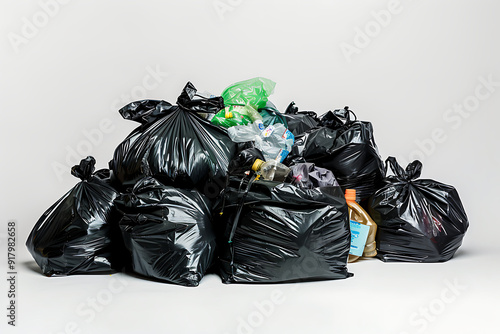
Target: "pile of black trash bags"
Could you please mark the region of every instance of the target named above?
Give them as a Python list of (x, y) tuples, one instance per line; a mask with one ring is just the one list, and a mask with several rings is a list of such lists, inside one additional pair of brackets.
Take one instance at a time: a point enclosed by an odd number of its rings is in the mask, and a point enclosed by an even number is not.
[(359, 120), (347, 107), (318, 116), (315, 112), (298, 110), (293, 101), (282, 115), (269, 101), (258, 109), (268, 127), (279, 122), (294, 135), (294, 143), (283, 162), (292, 171), (284, 182), (262, 180), (251, 168), (256, 159), (266, 160), (254, 141), (235, 143), (228, 135), (228, 129), (210, 121), (210, 117), (227, 107), (223, 97), (199, 94), (192, 84), (188, 82), (175, 104), (158, 100), (144, 100), (130, 103), (118, 111), (124, 118), (140, 124), (116, 149), (107, 169), (95, 170), (95, 158), (87, 157), (71, 169), (71, 173), (81, 180), (42, 215), (28, 237), (27, 247), (45, 275), (95, 274), (122, 271), (185, 286), (197, 286), (206, 273), (219, 273), (224, 283), (266, 283), (340, 279), (352, 276), (347, 269), (351, 238), (348, 209), (344, 195), (345, 189), (356, 189), (358, 199), (378, 225), (377, 242), (378, 258), (384, 261), (440, 262), (449, 260), (460, 246), (469, 223), (455, 188), (432, 180), (418, 179), (423, 164), (416, 160), (403, 169), (392, 156), (384, 164), (378, 152), (371, 123)]

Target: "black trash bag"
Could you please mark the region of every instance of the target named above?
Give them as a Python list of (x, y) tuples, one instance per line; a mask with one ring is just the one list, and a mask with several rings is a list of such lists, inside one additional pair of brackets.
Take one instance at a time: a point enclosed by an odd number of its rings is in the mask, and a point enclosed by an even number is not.
[(61, 275), (109, 273), (122, 268), (124, 258), (121, 237), (118, 230), (113, 201), (119, 194), (109, 183), (109, 170), (101, 170), (94, 174), (95, 159), (90, 156), (73, 167), (70, 173), (83, 181), (77, 184), (46, 211), (36, 223), (27, 240), (26, 245), (36, 262), (46, 276)]
[[(318, 167), (326, 168), (332, 171), (343, 190), (348, 189), (355, 189), (361, 201), (369, 198), (380, 186), (385, 174), (384, 164), (380, 157), (374, 138), (372, 123), (356, 120), (355, 114), (346, 107), (341, 110), (329, 111), (321, 120), (322, 127), (310, 130), (295, 138), (295, 143), (285, 163), (291, 165), (295, 163), (306, 162), (314, 163)], [(354, 116), (354, 121), (350, 117), (351, 112)]]
[(243, 150), (234, 157), (231, 161), (228, 168), (228, 175), (237, 176), (245, 176), (245, 172), (253, 170), (251, 169), (256, 159), (261, 159), (259, 160), (266, 161), (262, 153), (259, 149), (255, 148), (248, 148)]
[(289, 282), (347, 278), (351, 276), (346, 267), (350, 245), (350, 233), (347, 206), (340, 187), (331, 187), (308, 189), (302, 189), (289, 184), (270, 181), (257, 181), (230, 177), (229, 185), (225, 190), (223, 197), (216, 206), (216, 225), (219, 232), (218, 254), (221, 276), (224, 283), (266, 283)]
[(405, 170), (397, 163), (395, 157), (388, 157), (387, 162), (395, 175), (387, 177), (385, 186), (378, 190), (370, 200), (369, 213), (378, 226), (377, 241), (378, 257), (386, 262), (396, 261), (415, 262), (443, 262), (451, 259), (461, 244), (469, 225), (468, 220), (457, 191), (454, 187), (429, 179), (417, 179), (420, 175), (422, 167), (421, 162), (417, 160), (409, 164)]
[(175, 106), (165, 101), (146, 100), (130, 103), (119, 111), (124, 118), (142, 123), (115, 150), (113, 159), (109, 164), (122, 189), (130, 188), (145, 175), (141, 169), (144, 158), (149, 165), (153, 176), (166, 185), (185, 188), (194, 188), (203, 189), (207, 181), (214, 179), (224, 179), (228, 165), (236, 150), (236, 146), (227, 135), (227, 131), (200, 117), (197, 113), (215, 113), (224, 108), (222, 97), (204, 98), (195, 98), (196, 90), (192, 84), (188, 83), (179, 97)]
[(132, 270), (141, 275), (185, 286), (198, 286), (206, 271), (213, 262), (215, 251), (215, 236), (211, 223), (211, 217), (208, 200), (196, 190), (184, 190), (164, 185), (152, 177), (144, 177), (134, 187), (131, 193), (123, 194), (114, 201), (121, 215), (119, 225), (127, 248), (130, 252), (132, 260)]
[(339, 186), (339, 185), (334, 175), (330, 170), (323, 168), (317, 167), (312, 163), (299, 163), (290, 167), (290, 171), (289, 178), (291, 183), (299, 187), (309, 189), (319, 187), (324, 187)]
[(288, 106), (285, 111), (284, 117), (287, 120), (288, 128), (295, 136), (299, 135), (309, 130), (318, 126), (319, 119), (314, 111), (299, 111), (293, 100)]

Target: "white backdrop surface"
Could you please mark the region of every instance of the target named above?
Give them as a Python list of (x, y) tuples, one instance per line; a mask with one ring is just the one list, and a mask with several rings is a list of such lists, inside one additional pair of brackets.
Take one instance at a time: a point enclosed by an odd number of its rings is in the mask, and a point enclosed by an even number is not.
[[(498, 207), (499, 166), (500, 46), (498, 42), (500, 2), (494, 1), (298, 1), (231, 0), (161, 1), (83, 1), (53, 0), (25, 1), (1, 0), (0, 5), (0, 143), (1, 147), (0, 252), (1, 275), (6, 275), (6, 224), (13, 219), (17, 222), (17, 327), (7, 325), (7, 280), (0, 279), (0, 328), (2, 333), (350, 333), (466, 333), (489, 330), (495, 323), (500, 291), (495, 281), (499, 274), (499, 240)], [(40, 215), (78, 181), (70, 175), (69, 168), (89, 153), (96, 158), (98, 168), (106, 167), (116, 146), (137, 124), (122, 119), (116, 110), (132, 100), (151, 98), (174, 101), (188, 80), (199, 89), (219, 94), (228, 84), (257, 76), (267, 77), (278, 83), (271, 99), (282, 112), (292, 99), (301, 108), (321, 113), (348, 105), (360, 119), (373, 122), (376, 140), (383, 159), (392, 154), (405, 163), (417, 158), (424, 162), (423, 176), (454, 185), (458, 189), (470, 221), (470, 228), (455, 258), (443, 264), (386, 264), (377, 260), (363, 261), (348, 266), (355, 276), (347, 280), (281, 285), (224, 285), (216, 275), (208, 275), (198, 288), (185, 288), (124, 275), (47, 278), (41, 275), (23, 243)]]

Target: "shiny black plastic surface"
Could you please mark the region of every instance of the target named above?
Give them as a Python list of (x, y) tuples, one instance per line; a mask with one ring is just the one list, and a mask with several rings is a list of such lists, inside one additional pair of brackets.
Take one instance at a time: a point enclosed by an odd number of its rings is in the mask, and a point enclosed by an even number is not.
[(303, 134), (296, 137), (292, 151), (286, 161), (290, 165), (297, 162), (309, 162), (332, 171), (341, 187), (345, 189), (355, 189), (360, 200), (370, 197), (380, 186), (385, 173), (384, 165), (379, 155), (373, 134), (372, 123), (349, 119), (350, 111), (344, 109), (333, 112), (329, 112), (322, 117), (321, 122), (323, 126), (310, 130)]
[(122, 194), (115, 202), (121, 217), (119, 224), (125, 244), (132, 257), (132, 268), (136, 273), (172, 283), (188, 286), (197, 286), (214, 259), (215, 247), (215, 235), (212, 228), (211, 217), (208, 200), (196, 190), (185, 190), (163, 185), (152, 177), (145, 177), (136, 184), (131, 193)]
[(422, 166), (421, 162), (417, 160), (408, 165), (405, 171), (397, 162), (395, 158), (390, 157), (386, 160), (395, 175), (386, 178), (384, 186), (376, 192), (370, 200), (369, 213), (378, 226), (377, 239), (378, 257), (384, 261), (431, 262), (440, 262), (449, 260), (460, 246), (469, 225), (468, 220), (457, 191), (454, 187), (429, 179), (417, 179), (420, 175)]
[(120, 269), (122, 258), (121, 240), (113, 212), (113, 200), (118, 196), (118, 192), (109, 185), (109, 170), (100, 170), (93, 174), (95, 162), (94, 157), (88, 157), (72, 168), (71, 173), (82, 180), (63, 196), (42, 215), (33, 228), (25, 245), (46, 276), (113, 272), (113, 268)]
[(293, 100), (288, 106), (285, 112), (284, 116), (287, 121), (288, 129), (296, 136), (301, 134), (305, 132), (310, 129), (317, 127), (319, 122), (319, 119), (314, 111), (299, 111)]
[(141, 169), (144, 162), (148, 163), (153, 176), (165, 184), (185, 188), (198, 187), (200, 190), (209, 178), (224, 178), (227, 170), (228, 165), (236, 150), (236, 146), (227, 135), (226, 130), (207, 121), (198, 116), (196, 112), (213, 113), (225, 108), (221, 97), (195, 99), (196, 88), (189, 82), (177, 100), (178, 105), (173, 105), (165, 101), (145, 100), (131, 103), (122, 108), (120, 112), (124, 118), (140, 122), (142, 125), (134, 130), (115, 150), (113, 159), (109, 164), (122, 189), (130, 188), (145, 175)]
[(219, 203), (216, 208), (216, 212), (222, 212), (216, 219), (217, 228), (220, 232), (219, 253), (220, 273), (224, 283), (258, 283), (289, 282), (346, 278), (351, 276), (346, 267), (350, 244), (350, 233), (347, 206), (340, 187), (331, 187), (308, 189), (299, 188), (290, 184), (267, 181), (255, 181), (247, 192), (247, 182), (237, 178), (232, 178), (224, 194), (225, 203)]
[(259, 149), (255, 148), (248, 148), (239, 152), (235, 157), (230, 163), (228, 169), (228, 174), (235, 176), (235, 175), (244, 176), (246, 171), (251, 171), (254, 163), (256, 159), (261, 159), (259, 160), (266, 161), (262, 153)]

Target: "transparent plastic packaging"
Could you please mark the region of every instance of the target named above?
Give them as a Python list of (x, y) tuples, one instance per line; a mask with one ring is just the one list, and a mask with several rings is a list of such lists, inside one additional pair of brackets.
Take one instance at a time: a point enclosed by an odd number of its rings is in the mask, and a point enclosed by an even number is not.
[(252, 107), (247, 105), (236, 105), (234, 106), (227, 106), (222, 110), (213, 116), (212, 120), (211, 118), (212, 123), (228, 128), (235, 126), (242, 125), (247, 125), (259, 120), (262, 124), (263, 118), (259, 112)]
[(265, 162), (260, 159), (256, 159), (252, 167), (252, 169), (260, 174), (264, 180), (283, 182), (286, 178), (290, 172), (290, 168), (289, 168), (283, 164), (278, 162), (274, 160), (270, 160)]
[(294, 136), (284, 125), (279, 123), (265, 127), (261, 121), (258, 120), (253, 123), (248, 125), (243, 125), (231, 127), (228, 130), (228, 134), (232, 141), (238, 143), (253, 141), (255, 147), (262, 151), (266, 160), (275, 160), (279, 162), (283, 161), (289, 153), (294, 141)]

